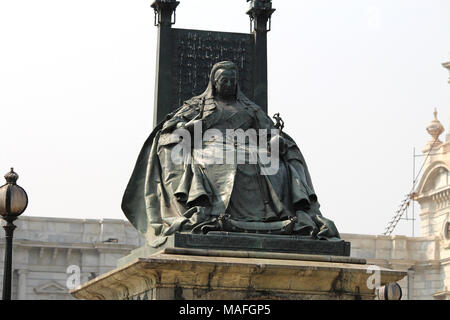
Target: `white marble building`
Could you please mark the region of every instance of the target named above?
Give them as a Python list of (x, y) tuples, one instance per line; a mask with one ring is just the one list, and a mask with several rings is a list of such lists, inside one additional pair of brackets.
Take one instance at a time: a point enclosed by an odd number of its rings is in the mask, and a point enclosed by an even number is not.
[[(119, 258), (128, 254), (131, 250), (143, 245), (145, 241), (127, 221), (107, 219), (98, 220), (33, 217), (22, 216), (14, 223), (18, 226), (14, 234), (13, 251), (13, 270), (12, 299), (31, 299), (35, 300), (48, 299), (73, 299), (69, 294), (69, 286), (76, 281), (78, 276), (75, 271), (79, 270), (79, 282), (83, 283), (101, 274), (114, 269)], [(4, 244), (4, 237), (0, 237), (0, 274), (3, 274)], [(3, 279), (1, 277), (0, 284), (1, 289)]]

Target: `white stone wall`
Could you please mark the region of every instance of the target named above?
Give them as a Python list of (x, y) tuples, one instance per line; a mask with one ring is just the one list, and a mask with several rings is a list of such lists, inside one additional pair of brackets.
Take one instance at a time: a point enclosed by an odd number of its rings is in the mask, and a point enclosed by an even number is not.
[[(425, 211), (422, 207), (422, 211), (420, 215), (421, 221), (421, 236), (439, 235), (441, 233), (444, 221), (448, 219), (450, 212), (449, 207), (448, 207), (435, 211), (431, 211), (427, 208)], [(450, 200), (450, 195), (449, 198)]]
[(403, 292), (402, 299), (423, 300), (429, 300), (441, 298), (438, 294), (447, 291), (450, 285), (450, 249), (446, 247), (446, 241), (440, 236), (418, 237), (392, 236), (341, 234), (342, 238), (351, 243), (351, 256), (361, 258), (365, 258), (369, 264), (408, 272), (408, 276), (399, 282)]
[[(17, 228), (14, 234), (12, 299), (74, 299), (69, 295), (66, 283), (70, 274), (66, 273), (68, 266), (74, 265), (80, 267), (80, 283), (83, 283), (99, 275), (115, 268), (118, 259), (128, 254), (132, 250), (143, 245), (144, 240), (128, 221), (105, 219), (100, 220), (82, 219), (71, 219), (32, 217), (23, 216), (15, 222)], [(4, 244), (3, 235), (0, 239), (0, 274), (3, 274)], [(1, 277), (0, 284), (1, 289), (3, 279)]]

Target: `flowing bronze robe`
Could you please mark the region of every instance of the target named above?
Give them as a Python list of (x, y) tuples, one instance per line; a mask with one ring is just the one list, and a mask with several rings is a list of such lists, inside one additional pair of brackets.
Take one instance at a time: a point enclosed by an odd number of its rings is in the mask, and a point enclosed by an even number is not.
[[(322, 216), (305, 160), (295, 142), (285, 132), (280, 134), (284, 150), (280, 162), (280, 170), (274, 175), (261, 176), (258, 172), (258, 165), (222, 164), (209, 164), (193, 161), (196, 157), (193, 152), (191, 162), (178, 164), (171, 161), (171, 154), (180, 141), (172, 132), (202, 113), (203, 132), (209, 129), (219, 129), (222, 133), (226, 129), (265, 129), (275, 129), (273, 122), (259, 107), (243, 95), (238, 87), (233, 112), (226, 114), (214, 98), (211, 81), (205, 93), (185, 102), (183, 106), (171, 114), (155, 128), (145, 143), (140, 153), (122, 201), (122, 209), (129, 220), (147, 239), (151, 246), (157, 247), (164, 242), (168, 236), (178, 231), (206, 233), (210, 230), (227, 230), (236, 227), (236, 231), (247, 231), (245, 225), (257, 232), (278, 232), (266, 226), (273, 226), (276, 220), (280, 226), (279, 233), (304, 235), (319, 239), (340, 240), (339, 234), (333, 222)], [(230, 148), (229, 144), (213, 139), (202, 143), (203, 152), (210, 155), (219, 149)], [(269, 199), (272, 216), (268, 217), (262, 212), (264, 205), (260, 201)], [(223, 216), (227, 213), (229, 218), (224, 225)], [(235, 221), (237, 227), (228, 223)]]

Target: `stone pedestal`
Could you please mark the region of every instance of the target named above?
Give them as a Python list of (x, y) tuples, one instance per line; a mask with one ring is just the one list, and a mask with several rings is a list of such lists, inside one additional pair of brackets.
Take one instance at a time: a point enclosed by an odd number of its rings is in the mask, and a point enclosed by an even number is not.
[[(116, 269), (84, 284), (70, 293), (75, 297), (81, 299), (135, 299), (162, 300), (185, 299), (191, 300), (220, 299), (232, 300), (253, 299), (290, 299), (294, 300), (331, 299), (360, 299), (369, 300), (375, 298), (375, 289), (369, 289), (367, 285), (368, 278), (373, 275), (364, 260), (346, 257), (304, 255), (300, 254), (213, 250), (172, 248), (163, 250), (147, 258), (140, 258), (122, 267)], [(381, 285), (398, 281), (404, 277), (407, 273), (380, 268), (379, 273)]]

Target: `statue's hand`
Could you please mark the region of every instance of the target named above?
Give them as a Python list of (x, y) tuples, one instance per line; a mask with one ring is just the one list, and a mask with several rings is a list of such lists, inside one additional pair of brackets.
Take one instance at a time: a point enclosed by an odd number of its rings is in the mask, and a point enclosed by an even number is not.
[(196, 126), (202, 126), (203, 124), (203, 120), (201, 119), (197, 119), (193, 118), (195, 119), (188, 121), (190, 122), (185, 123), (183, 127), (187, 130), (192, 133), (194, 130)]
[(176, 124), (176, 128), (179, 129), (185, 129), (192, 133), (194, 130), (195, 126), (200, 124), (200, 122), (203, 126), (203, 119), (201, 119), (201, 114), (199, 114), (191, 120), (187, 122), (185, 122), (181, 121)]
[(274, 143), (278, 143), (279, 153), (282, 156), (286, 154), (288, 147), (286, 142), (285, 139), (278, 134), (272, 137), (271, 138), (269, 142), (268, 148), (272, 151), (272, 146)]

